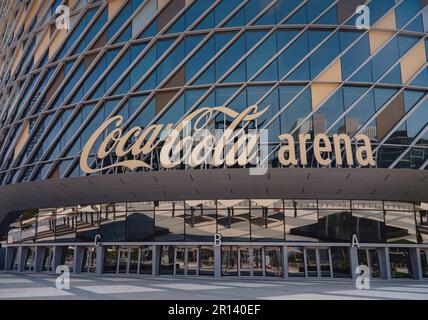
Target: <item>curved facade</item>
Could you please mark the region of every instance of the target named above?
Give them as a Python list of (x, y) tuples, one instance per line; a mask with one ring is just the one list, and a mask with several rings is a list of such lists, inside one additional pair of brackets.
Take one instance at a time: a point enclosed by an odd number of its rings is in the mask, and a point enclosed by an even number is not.
[[(120, 272), (200, 275), (354, 277), (356, 264), (368, 264), (373, 277), (427, 277), (428, 191), (428, 83), (427, 52), (428, 8), (425, 0), (194, 0), (87, 0), (33, 1), (4, 1), (0, 6), (1, 49), (0, 60), (0, 205), (0, 224), (7, 249), (5, 269), (52, 271), (56, 265), (67, 264), (77, 272)], [(162, 131), (169, 124), (176, 125), (191, 115), (206, 110), (206, 127), (211, 130), (225, 130), (252, 105), (257, 117), (235, 125), (265, 133), (259, 144), (264, 171), (253, 175), (254, 163), (179, 163), (168, 168), (162, 158)], [(147, 128), (159, 128), (159, 135), (143, 134)], [(356, 239), (363, 244), (359, 249), (350, 245)], [(212, 244), (221, 237), (222, 247)]]

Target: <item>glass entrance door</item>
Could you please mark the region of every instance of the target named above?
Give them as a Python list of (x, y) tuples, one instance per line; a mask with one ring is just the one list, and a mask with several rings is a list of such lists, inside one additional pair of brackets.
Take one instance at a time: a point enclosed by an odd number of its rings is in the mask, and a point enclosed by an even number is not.
[(307, 277), (318, 277), (318, 272), (317, 253), (317, 249), (308, 248), (305, 250), (306, 258), (306, 273)]
[(47, 248), (44, 248), (43, 262), (43, 265), (42, 270), (45, 272), (51, 272), (53, 269), (53, 248), (49, 247), (45, 247)]
[(321, 249), (318, 249), (319, 255), (319, 261), (320, 267), (321, 277), (332, 277), (332, 273), (331, 258), (330, 249), (323, 248), (319, 248)]
[(174, 271), (174, 275), (185, 275), (186, 263), (186, 248), (182, 247), (176, 247), (175, 250), (175, 256)]
[(119, 250), (117, 264), (117, 273), (128, 273), (129, 271), (129, 257), (130, 249), (127, 247), (120, 247)]
[(263, 258), (264, 256), (264, 248), (262, 247), (253, 247), (252, 250), (252, 276), (264, 276), (265, 274), (265, 262)]
[(372, 278), (380, 278), (381, 275), (380, 272), (379, 258), (378, 249), (372, 248), (360, 248), (357, 252), (358, 260), (358, 264), (361, 265), (365, 265), (369, 268), (370, 272)]
[(251, 263), (250, 259), (250, 248), (248, 247), (239, 247), (238, 251), (239, 257), (239, 263), (238, 268), (239, 272), (239, 276), (250, 276), (250, 267)]
[(96, 248), (94, 247), (85, 247), (84, 250), (83, 259), (82, 272), (93, 273), (96, 271)]
[(187, 249), (187, 275), (198, 275), (198, 262), (199, 252), (198, 247), (190, 247), (188, 248)]
[(139, 247), (132, 247), (128, 250), (130, 250), (129, 256), (130, 256), (129, 262), (128, 273), (133, 274), (137, 274), (139, 270), (140, 249)]

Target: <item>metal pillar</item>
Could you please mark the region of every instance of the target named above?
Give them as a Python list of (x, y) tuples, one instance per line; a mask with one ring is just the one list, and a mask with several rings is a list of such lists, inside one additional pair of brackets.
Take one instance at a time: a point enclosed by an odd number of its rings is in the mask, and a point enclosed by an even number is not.
[(221, 246), (214, 246), (214, 277), (217, 278), (221, 278)]

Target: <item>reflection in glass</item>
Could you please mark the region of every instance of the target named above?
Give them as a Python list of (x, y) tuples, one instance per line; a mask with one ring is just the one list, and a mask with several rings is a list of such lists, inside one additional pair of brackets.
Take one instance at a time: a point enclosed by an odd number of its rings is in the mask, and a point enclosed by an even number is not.
[(109, 246), (105, 248), (105, 254), (103, 268), (103, 272), (106, 273), (116, 273), (117, 271), (117, 247), (115, 246)]
[(265, 275), (268, 277), (282, 277), (283, 275), (282, 249), (281, 247), (266, 247), (264, 248), (265, 254)]
[(99, 229), (100, 221), (100, 215), (101, 205), (95, 205), (91, 206), (80, 206), (77, 208), (76, 223), (76, 241), (87, 242), (91, 242), (95, 240), (96, 235), (100, 233)]
[(129, 248), (124, 247), (120, 247), (119, 249), (118, 262), (118, 273), (128, 273), (129, 254)]
[(223, 241), (250, 241), (250, 215), (249, 202), (245, 200), (219, 200), (218, 203), (217, 219), (218, 227), (218, 233), (222, 234)]
[(252, 247), (252, 266), (253, 276), (264, 276), (264, 272), (263, 259), (264, 256), (263, 251), (264, 251), (263, 247)]
[(184, 202), (159, 202), (155, 207), (155, 233), (156, 241), (184, 241)]
[(172, 246), (162, 246), (160, 251), (160, 255), (159, 274), (162, 275), (173, 275), (174, 271), (174, 247)]
[(211, 200), (209, 201), (186, 201), (186, 241), (212, 241), (213, 237), (216, 232), (216, 220), (217, 216), (216, 211), (216, 205), (215, 201)]
[(36, 234), (37, 242), (41, 243), (42, 242), (51, 242), (54, 240), (55, 228), (55, 209), (41, 209), (38, 214), (37, 221), (37, 232)]
[(378, 251), (377, 249), (368, 249), (369, 259), (371, 272), (371, 276), (374, 278), (380, 278), (380, 267)]
[(352, 213), (353, 227), (354, 232), (358, 237), (359, 241), (362, 242), (381, 243), (385, 241), (385, 230), (384, 215), (383, 211), (379, 210), (369, 210), (353, 209)]
[(349, 209), (337, 209), (335, 210), (319, 210), (319, 222), (318, 226), (319, 234), (320, 239), (326, 242), (345, 242), (350, 240), (352, 235), (352, 217), (351, 213)]
[(35, 249), (30, 247), (28, 247), (27, 250), (26, 258), (24, 266), (24, 270), (27, 271), (34, 271), (35, 253)]
[(140, 268), (139, 270), (140, 274), (152, 274), (152, 247), (150, 246), (142, 246), (140, 256)]
[(185, 248), (183, 247), (178, 247), (176, 248), (175, 249), (175, 275), (184, 275), (185, 273)]
[(306, 260), (307, 276), (310, 277), (316, 277), (318, 276), (317, 261), (316, 253), (316, 249), (311, 249), (309, 248), (305, 250), (306, 252)]
[(419, 243), (428, 243), (428, 204), (426, 203), (421, 203), (416, 209), (417, 241)]
[(318, 242), (318, 217), (317, 204), (315, 200), (306, 200), (304, 201), (285, 201), (285, 218), (286, 240), (290, 242), (299, 241), (305, 241)]
[(386, 234), (387, 242), (394, 243), (416, 243), (416, 235), (415, 216), (414, 212), (400, 211), (391, 211), (385, 211)]
[(153, 241), (154, 237), (154, 207), (153, 202), (138, 202), (134, 203), (127, 203), (127, 219), (126, 228), (127, 236), (126, 234), (127, 241), (131, 242), (144, 241)]
[(237, 276), (238, 274), (238, 248), (235, 246), (222, 246), (222, 275), (225, 276)]
[(252, 241), (284, 241), (284, 223), (283, 204), (282, 200), (268, 200), (264, 199), (262, 200), (251, 200), (251, 237)]
[(126, 229), (126, 203), (117, 203), (115, 204), (106, 204), (101, 206), (101, 224), (100, 231), (102, 235), (102, 241), (115, 242), (125, 241)]
[(76, 223), (77, 207), (66, 207), (64, 208), (59, 208), (56, 210), (55, 221), (55, 242), (70, 242), (75, 241), (76, 235)]
[(413, 273), (412, 262), (410, 256), (410, 252), (408, 248), (390, 248), (389, 250), (391, 274), (391, 278), (413, 278)]
[(81, 271), (83, 272), (90, 273), (94, 273), (96, 270), (96, 248), (94, 247), (86, 247), (84, 248), (83, 257), (83, 262)]
[(214, 251), (213, 247), (209, 246), (201, 246), (200, 249), (200, 256), (199, 263), (200, 261), (199, 271), (199, 275), (212, 276), (214, 276)]
[(291, 277), (305, 277), (305, 268), (304, 253), (304, 249), (301, 247), (288, 247), (288, 276)]
[(37, 211), (25, 211), (21, 217), (22, 221), (21, 226), (21, 243), (25, 243), (27, 242), (34, 243), (36, 239)]
[(428, 278), (428, 249), (420, 249), (420, 254), (422, 269), (422, 274), (423, 278)]
[(140, 248), (138, 247), (131, 247), (130, 250), (129, 269), (129, 273), (134, 274), (138, 273), (139, 258), (140, 252)]
[(53, 271), (53, 248), (49, 247), (45, 248), (44, 247), (43, 260), (42, 271), (47, 272)]
[(331, 256), (333, 273), (333, 277), (338, 278), (350, 278), (351, 276), (351, 271), (349, 257), (349, 248), (343, 247), (333, 247), (329, 250), (331, 250)]
[(248, 247), (240, 247), (238, 248), (239, 256), (239, 276), (250, 276), (250, 248)]
[(74, 263), (75, 251), (75, 247), (73, 246), (69, 246), (67, 247), (61, 247), (61, 256), (60, 265), (64, 265), (68, 267), (70, 272), (73, 272), (74, 270)]
[(198, 247), (190, 247), (188, 248), (187, 249), (187, 274), (190, 275), (197, 275), (198, 263)]
[(321, 273), (321, 277), (331, 277), (330, 260), (330, 258), (329, 249), (322, 248), (317, 251), (319, 251), (320, 269)]

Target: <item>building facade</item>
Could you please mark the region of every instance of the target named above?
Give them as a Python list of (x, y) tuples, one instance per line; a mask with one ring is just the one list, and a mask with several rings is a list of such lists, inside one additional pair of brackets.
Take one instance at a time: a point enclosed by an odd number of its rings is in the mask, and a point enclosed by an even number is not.
[[(55, 272), (56, 266), (67, 265), (73, 273), (123, 273), (160, 275), (270, 277), (356, 278), (356, 266), (367, 265), (373, 278), (428, 278), (428, 77), (427, 60), (428, 2), (424, 0), (36, 0), (19, 1), (9, 0), (0, 3), (0, 235), (4, 252), (4, 270), (13, 271)], [(188, 119), (192, 135), (202, 127), (210, 132), (225, 132), (229, 129), (261, 133), (253, 162), (241, 160), (242, 149), (232, 146), (210, 154), (211, 162), (168, 161), (168, 129), (179, 127)], [(177, 154), (184, 159), (183, 148)]]

